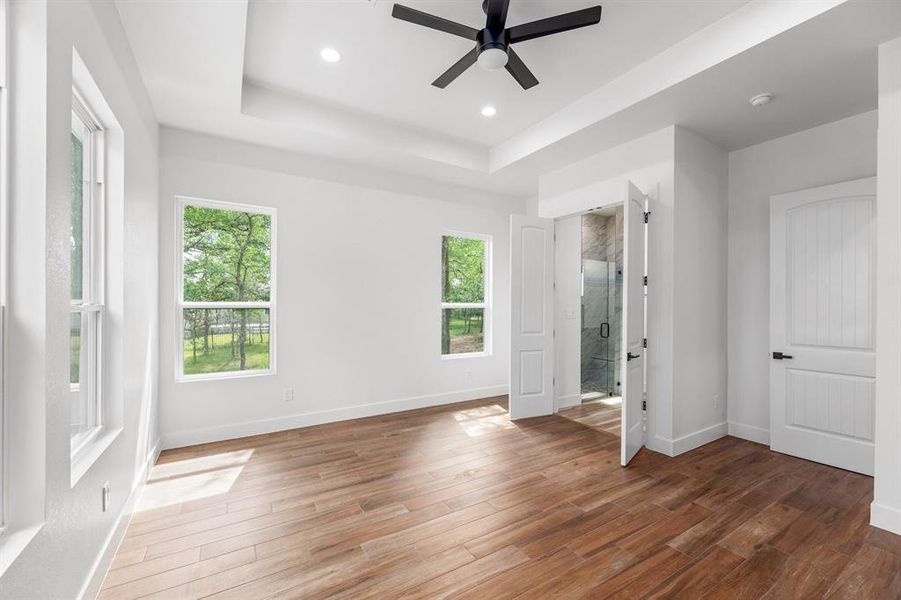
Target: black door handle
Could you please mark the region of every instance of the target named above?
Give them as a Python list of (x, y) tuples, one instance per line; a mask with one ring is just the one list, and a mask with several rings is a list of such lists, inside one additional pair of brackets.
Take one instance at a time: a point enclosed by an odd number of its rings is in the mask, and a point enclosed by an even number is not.
[(629, 352), (627, 352), (627, 362), (640, 357), (640, 354), (633, 354)]
[(775, 360), (791, 359), (794, 357), (791, 355), (784, 354), (781, 352), (773, 352), (771, 357)]

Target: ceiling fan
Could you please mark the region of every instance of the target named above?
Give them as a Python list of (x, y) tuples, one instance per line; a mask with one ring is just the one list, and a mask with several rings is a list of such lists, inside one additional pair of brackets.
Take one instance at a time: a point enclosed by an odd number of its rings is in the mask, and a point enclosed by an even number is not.
[(506, 28), (507, 13), (510, 0), (483, 0), (482, 7), (487, 16), (486, 26), (480, 30), (398, 4), (393, 5), (392, 17), (475, 41), (475, 47), (435, 80), (432, 85), (443, 89), (476, 62), (487, 70), (506, 69), (526, 91), (539, 83), (511, 46), (520, 42), (596, 24), (600, 22), (602, 8), (598, 5), (588, 8)]

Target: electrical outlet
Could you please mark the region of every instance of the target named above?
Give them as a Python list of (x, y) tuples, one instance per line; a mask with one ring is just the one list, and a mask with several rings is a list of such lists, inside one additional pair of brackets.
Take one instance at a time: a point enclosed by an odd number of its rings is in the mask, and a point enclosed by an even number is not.
[(713, 405), (715, 409), (718, 408), (719, 408), (719, 401), (720, 399), (718, 394), (715, 394), (713, 397)]
[(102, 511), (105, 512), (108, 510), (110, 503), (110, 484), (107, 480), (104, 484), (102, 488)]
[(565, 313), (565, 319), (570, 320), (574, 320), (576, 317), (576, 311), (574, 310), (566, 310)]
[(284, 401), (289, 402), (293, 402), (294, 400), (294, 389), (292, 388), (286, 388), (284, 391)]

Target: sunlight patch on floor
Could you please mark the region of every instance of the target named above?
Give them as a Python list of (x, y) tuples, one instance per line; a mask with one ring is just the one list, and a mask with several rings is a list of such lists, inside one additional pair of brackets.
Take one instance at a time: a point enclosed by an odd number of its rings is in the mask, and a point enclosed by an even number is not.
[(134, 512), (143, 511), (227, 493), (232, 487), (253, 454), (253, 449), (249, 449), (155, 465)]
[(490, 405), (471, 409), (462, 410), (454, 413), (454, 417), (469, 437), (475, 437), (499, 430), (515, 428), (517, 426), (510, 420), (506, 409), (499, 405)]

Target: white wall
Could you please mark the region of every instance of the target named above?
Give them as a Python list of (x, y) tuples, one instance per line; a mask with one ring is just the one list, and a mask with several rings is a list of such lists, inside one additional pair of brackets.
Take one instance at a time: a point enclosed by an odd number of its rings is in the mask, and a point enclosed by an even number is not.
[(769, 360), (769, 281), (769, 196), (869, 176), (876, 174), (876, 112), (868, 112), (734, 152), (729, 154), (728, 356), (728, 421), (731, 434), (767, 444), (769, 440)]
[[(675, 127), (668, 127), (578, 162), (540, 178), (539, 213), (542, 217), (557, 218), (580, 213), (603, 205), (625, 201), (626, 182), (630, 180), (651, 197), (652, 215), (648, 230), (649, 297), (648, 312), (648, 432), (646, 442), (651, 449), (672, 453), (673, 347), (673, 239)], [(580, 332), (580, 296), (579, 291), (580, 241), (573, 232), (572, 241), (563, 252), (576, 261), (575, 266), (565, 267), (558, 261), (555, 327), (558, 333), (557, 363), (567, 370), (558, 374), (558, 404), (569, 404), (579, 388)], [(562, 223), (558, 233), (565, 236), (567, 225)], [(566, 313), (575, 311), (576, 319), (566, 319)]]
[(577, 215), (555, 219), (555, 409), (560, 409), (581, 404), (581, 301), (582, 229), (581, 216)]
[[(157, 125), (113, 3), (27, 1), (11, 3), (11, 189), (9, 352), (6, 366), (11, 510), (28, 505), (40, 513), (37, 532), (0, 579), (3, 598), (73, 598), (100, 581), (90, 575), (105, 572), (106, 549), (134, 487), (139, 484), (155, 443), (157, 328)], [(106, 322), (123, 351), (117, 354), (117, 376), (105, 390), (117, 404), (121, 433), (73, 487), (70, 483), (69, 412), (69, 248), (70, 124), (73, 45), (89, 69), (125, 134), (124, 178), (117, 201), (120, 211), (108, 223), (113, 253), (109, 274), (111, 309)], [(101, 511), (101, 486), (108, 481), (112, 489), (109, 511)], [(7, 542), (17, 531), (5, 531), (0, 552), (8, 552)]]
[(877, 212), (879, 216), (877, 233), (878, 271), (877, 306), (877, 364), (875, 420), (875, 467), (874, 500), (871, 507), (871, 524), (901, 534), (901, 37), (879, 47), (879, 86)]
[(674, 280), (674, 349), (673, 450), (676, 454), (726, 435), (727, 342), (726, 337), (728, 161), (726, 152), (703, 138), (683, 128), (676, 127), (675, 146)]
[[(646, 438), (647, 447), (673, 456), (726, 434), (726, 304), (727, 156), (723, 150), (684, 128), (669, 127), (586, 159), (540, 178), (539, 213), (546, 217), (562, 217), (623, 200), (628, 179), (650, 196), (651, 216), (648, 229), (648, 277), (647, 370), (648, 426)], [(556, 318), (558, 379), (557, 403), (561, 406), (572, 405), (579, 390), (579, 241), (575, 225), (568, 219), (558, 221)]]
[[(354, 169), (345, 167), (346, 185), (309, 178), (299, 156), (176, 130), (162, 129), (160, 169), (161, 428), (164, 446), (171, 447), (501, 394), (507, 391), (509, 344), (509, 204), (481, 197), (482, 209), (460, 191), (457, 203), (355, 185)], [(269, 206), (278, 210), (277, 375), (210, 381), (176, 382), (174, 369), (178, 335), (175, 329), (174, 266), (174, 197), (178, 195)], [(493, 354), (488, 357), (442, 359), (440, 355), (440, 236), (445, 229), (493, 235)], [(286, 387), (296, 390), (293, 403), (283, 400)]]

